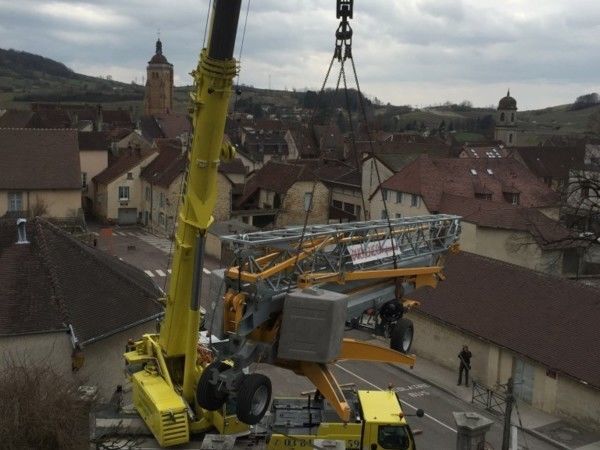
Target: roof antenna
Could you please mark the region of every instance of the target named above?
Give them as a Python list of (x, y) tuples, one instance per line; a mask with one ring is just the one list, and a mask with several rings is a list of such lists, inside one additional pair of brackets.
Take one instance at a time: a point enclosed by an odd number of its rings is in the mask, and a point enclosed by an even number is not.
[(17, 244), (28, 244), (31, 243), (27, 240), (26, 227), (27, 220), (23, 218), (18, 218), (17, 223), (18, 239)]

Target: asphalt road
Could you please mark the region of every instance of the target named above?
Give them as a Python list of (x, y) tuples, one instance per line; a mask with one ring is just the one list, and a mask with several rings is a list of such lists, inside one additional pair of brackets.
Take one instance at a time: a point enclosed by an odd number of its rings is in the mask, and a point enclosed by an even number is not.
[[(456, 448), (456, 429), (452, 412), (465, 411), (475, 411), (495, 421), (487, 437), (491, 449), (500, 449), (502, 440), (502, 419), (487, 413), (423, 381), (394, 365), (351, 361), (335, 364), (333, 371), (339, 383), (354, 383), (359, 389), (386, 389), (391, 385), (398, 393), (407, 415), (414, 413), (418, 407), (424, 409), (426, 413), (424, 418), (409, 417), (412, 429), (421, 431), (415, 437), (419, 449), (443, 450)], [(100, 248), (143, 270), (163, 289), (167, 286), (169, 271), (169, 241), (152, 236), (137, 228), (115, 228), (112, 238), (98, 238), (98, 243)], [(275, 395), (297, 395), (314, 387), (304, 378), (279, 368), (261, 364), (251, 368), (269, 375), (272, 381)], [(519, 449), (542, 450), (556, 448), (532, 436), (519, 433)], [(369, 334), (352, 330), (348, 334), (355, 338), (367, 340), (372, 338)], [(219, 267), (217, 260), (205, 259), (206, 272)], [(203, 305), (207, 305), (211, 301), (205, 297), (208, 292), (208, 278), (205, 274)], [(92, 227), (92, 231), (98, 231)]]

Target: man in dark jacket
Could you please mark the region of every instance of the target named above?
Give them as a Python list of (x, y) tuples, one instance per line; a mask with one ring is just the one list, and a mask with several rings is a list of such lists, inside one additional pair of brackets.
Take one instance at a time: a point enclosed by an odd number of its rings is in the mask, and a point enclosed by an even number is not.
[(464, 370), (465, 376), (465, 386), (469, 387), (469, 372), (471, 368), (470, 362), (472, 354), (469, 350), (467, 345), (464, 345), (461, 351), (458, 356), (460, 363), (458, 385), (462, 385), (462, 376)]

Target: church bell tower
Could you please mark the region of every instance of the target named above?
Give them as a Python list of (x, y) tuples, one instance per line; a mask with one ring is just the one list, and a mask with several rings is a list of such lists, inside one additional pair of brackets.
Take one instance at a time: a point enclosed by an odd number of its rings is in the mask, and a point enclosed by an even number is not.
[(144, 107), (144, 115), (163, 114), (172, 112), (173, 106), (173, 65), (168, 62), (162, 51), (162, 43), (159, 38), (156, 42), (156, 50), (155, 54), (148, 63), (147, 70), (147, 79), (145, 88)]

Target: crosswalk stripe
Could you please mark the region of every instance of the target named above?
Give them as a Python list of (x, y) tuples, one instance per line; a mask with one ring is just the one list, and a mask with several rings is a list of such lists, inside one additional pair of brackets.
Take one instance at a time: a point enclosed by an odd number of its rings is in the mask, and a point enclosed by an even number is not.
[(114, 231), (113, 234), (121, 236), (124, 236), (124, 233), (122, 232)]
[(155, 270), (157, 274), (161, 277), (165, 277), (166, 276), (165, 272), (159, 269), (157, 269)]
[(212, 274), (211, 273), (211, 271), (206, 268), (203, 268), (203, 272), (208, 275)]
[(144, 271), (149, 277), (153, 277), (155, 276), (153, 272), (149, 270), (144, 270)]

